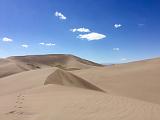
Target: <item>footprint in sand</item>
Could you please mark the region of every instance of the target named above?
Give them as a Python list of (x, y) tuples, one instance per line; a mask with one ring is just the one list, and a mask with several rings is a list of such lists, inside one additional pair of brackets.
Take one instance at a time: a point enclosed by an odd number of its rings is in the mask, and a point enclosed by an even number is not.
[(24, 102), (23, 101), (25, 100), (25, 96), (21, 93), (18, 95), (17, 94), (17, 99), (16, 99), (14, 107), (13, 105), (13, 110), (10, 111), (5, 114), (8, 115), (11, 117), (12, 117), (13, 120), (19, 120), (20, 118), (18, 117), (24, 117), (22, 115), (24, 114), (23, 109), (24, 111), (23, 104)]
[(14, 111), (11, 111), (5, 114), (13, 114), (17, 111), (12, 110)]
[(25, 112), (21, 112), (18, 114), (23, 114)]

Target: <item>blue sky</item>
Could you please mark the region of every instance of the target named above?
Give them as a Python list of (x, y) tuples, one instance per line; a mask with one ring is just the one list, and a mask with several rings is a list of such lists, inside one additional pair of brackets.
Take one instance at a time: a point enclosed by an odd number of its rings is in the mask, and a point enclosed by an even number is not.
[(73, 54), (96, 62), (103, 63), (113, 63), (126, 62), (149, 58), (160, 57), (160, 24), (159, 26), (160, 17), (159, 13), (160, 9), (160, 0), (0, 0), (0, 57), (4, 57), (16, 55), (39, 54), (57, 54), (55, 53)]

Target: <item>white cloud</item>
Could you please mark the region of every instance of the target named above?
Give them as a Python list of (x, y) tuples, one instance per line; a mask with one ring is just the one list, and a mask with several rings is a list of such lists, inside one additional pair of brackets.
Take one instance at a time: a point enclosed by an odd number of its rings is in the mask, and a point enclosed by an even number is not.
[(41, 42), (43, 43), (38, 43), (41, 45), (45, 45), (45, 43)]
[(115, 24), (114, 27), (117, 28), (122, 27), (122, 25), (120, 24)]
[(56, 11), (54, 14), (55, 16), (62, 20), (66, 20), (67, 18), (61, 13)]
[(45, 43), (41, 42), (43, 43), (39, 43), (40, 45), (47, 46), (55, 46), (57, 44), (51, 43)]
[(30, 46), (26, 44), (22, 44), (21, 46), (25, 48), (28, 48)]
[(2, 41), (7, 42), (12, 42), (13, 40), (7, 37), (4, 37), (2, 40)]
[(51, 43), (46, 43), (46, 46), (55, 46), (55, 44)]
[(107, 36), (102, 34), (101, 34), (93, 32), (92, 33), (84, 34), (80, 34), (78, 37), (78, 38), (83, 39), (87, 39), (89, 41), (95, 40), (99, 40), (105, 38)]
[(119, 51), (121, 49), (119, 48), (113, 48), (113, 51)]
[(70, 29), (70, 31), (75, 32), (89, 32), (91, 31), (87, 28), (77, 28), (79, 29), (73, 28), (75, 29)]
[(121, 61), (126, 61), (128, 59), (126, 58), (122, 58)]
[(140, 27), (145, 25), (143, 23), (139, 23), (138, 26), (140, 26)]

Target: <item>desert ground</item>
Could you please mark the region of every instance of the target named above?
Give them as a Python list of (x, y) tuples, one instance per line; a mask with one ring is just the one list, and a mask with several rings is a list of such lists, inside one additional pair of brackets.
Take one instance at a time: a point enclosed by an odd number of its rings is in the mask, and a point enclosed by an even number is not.
[(89, 61), (72, 55), (58, 54), (54, 54), (52, 55), (41, 55), (19, 56), (9, 57), (4, 59), (0, 59), (0, 120), (160, 120), (160, 58), (151, 59), (145, 60), (122, 64), (118, 64), (106, 66)]

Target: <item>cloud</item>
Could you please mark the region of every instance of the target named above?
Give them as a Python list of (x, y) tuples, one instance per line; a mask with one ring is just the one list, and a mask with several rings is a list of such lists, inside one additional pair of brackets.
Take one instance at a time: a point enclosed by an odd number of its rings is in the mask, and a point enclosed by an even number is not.
[(79, 29), (73, 28), (75, 29), (70, 29), (70, 31), (75, 32), (89, 32), (91, 31), (87, 28), (77, 28)]
[(120, 24), (115, 24), (114, 27), (117, 28), (122, 27), (122, 25)]
[(41, 42), (43, 43), (38, 43), (41, 45), (45, 45), (45, 43)]
[(66, 20), (67, 18), (61, 13), (56, 11), (54, 14), (55, 16), (62, 20)]
[(126, 58), (122, 58), (121, 61), (125, 61), (129, 59)]
[(30, 46), (26, 44), (22, 44), (21, 46), (25, 48), (28, 48)]
[(57, 44), (51, 43), (45, 43), (41, 42), (43, 43), (39, 43), (40, 45), (47, 46), (55, 46)]
[(145, 25), (143, 23), (139, 23), (139, 24), (137, 25), (141, 27)]
[(13, 40), (7, 37), (4, 37), (2, 40), (2, 41), (7, 42), (12, 42)]
[(55, 44), (51, 43), (47, 43), (44, 45), (49, 46), (55, 46)]
[(89, 41), (95, 40), (99, 40), (105, 38), (107, 36), (102, 34), (101, 34), (93, 32), (91, 33), (85, 34), (81, 34), (78, 36), (76, 37), (82, 39), (87, 39)]
[(119, 51), (121, 49), (119, 48), (113, 48), (113, 51)]

